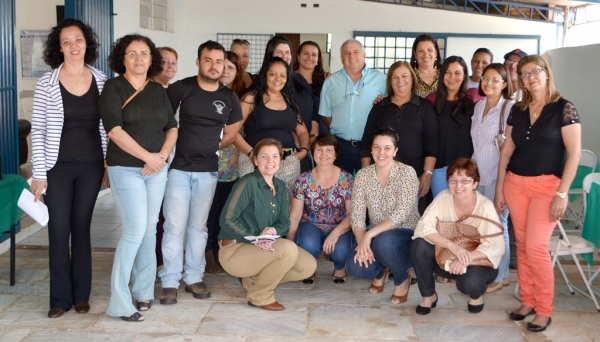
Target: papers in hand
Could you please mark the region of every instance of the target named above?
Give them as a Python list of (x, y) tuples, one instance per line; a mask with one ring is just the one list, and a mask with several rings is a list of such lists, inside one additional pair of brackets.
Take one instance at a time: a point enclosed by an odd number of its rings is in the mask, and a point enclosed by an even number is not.
[(23, 189), (21, 194), (17, 203), (18, 207), (25, 211), (28, 215), (42, 226), (46, 226), (49, 220), (48, 208), (45, 204), (40, 201), (34, 202), (34, 195), (27, 189)]
[(245, 236), (244, 238), (250, 241), (261, 240), (269, 240), (274, 241), (278, 238), (280, 238), (280, 236), (278, 235), (261, 235), (259, 236)]

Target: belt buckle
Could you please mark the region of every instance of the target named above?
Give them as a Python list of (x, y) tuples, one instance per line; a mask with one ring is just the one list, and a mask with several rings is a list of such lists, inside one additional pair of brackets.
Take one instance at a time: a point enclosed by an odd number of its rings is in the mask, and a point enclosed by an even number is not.
[(359, 147), (360, 143), (360, 141), (352, 140), (350, 140), (350, 143), (352, 147)]

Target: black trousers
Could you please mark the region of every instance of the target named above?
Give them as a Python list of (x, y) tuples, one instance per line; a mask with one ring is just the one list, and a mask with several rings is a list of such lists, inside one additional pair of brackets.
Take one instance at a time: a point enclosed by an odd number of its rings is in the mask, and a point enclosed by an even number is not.
[[(49, 211), (49, 222), (48, 226), (49, 246), (50, 292), (50, 308), (58, 308), (68, 311), (74, 303), (88, 301), (91, 292), (92, 262), (90, 232), (91, 221), (103, 174), (103, 160), (93, 162), (84, 163), (64, 162), (58, 162), (47, 174), (48, 186), (44, 201)], [(69, 238), (71, 242), (71, 248), (69, 251)]]
[(473, 299), (477, 299), (486, 292), (488, 284), (492, 283), (498, 274), (498, 270), (488, 267), (478, 266), (468, 266), (466, 274), (458, 275), (453, 275), (441, 269), (438, 265), (435, 259), (435, 247), (431, 244), (422, 238), (418, 238), (412, 241), (409, 250), (411, 261), (417, 276), (419, 290), (422, 297), (427, 297), (432, 296), (435, 292), (435, 281), (433, 275), (434, 273), (440, 276), (451, 279), (456, 279), (456, 285), (458, 290), (462, 293), (468, 295)]
[(212, 251), (216, 254), (219, 250), (218, 240), (218, 236), (220, 232), (220, 226), (219, 222), (222, 211), (231, 192), (236, 181), (232, 181), (230, 182), (218, 182), (215, 192), (207, 221), (208, 237), (205, 252)]

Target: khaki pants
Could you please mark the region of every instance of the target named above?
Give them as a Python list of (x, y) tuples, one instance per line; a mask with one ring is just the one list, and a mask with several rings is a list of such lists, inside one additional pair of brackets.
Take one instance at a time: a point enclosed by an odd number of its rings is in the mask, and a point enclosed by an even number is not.
[(291, 241), (280, 237), (272, 244), (275, 252), (265, 251), (254, 245), (245, 243), (237, 243), (223, 247), (219, 251), (219, 259), (224, 270), (233, 276), (242, 278), (243, 285), (248, 290), (247, 299), (253, 304), (259, 306), (275, 303), (274, 290), (281, 283), (300, 280), (310, 277), (315, 272), (317, 264), (314, 257)]

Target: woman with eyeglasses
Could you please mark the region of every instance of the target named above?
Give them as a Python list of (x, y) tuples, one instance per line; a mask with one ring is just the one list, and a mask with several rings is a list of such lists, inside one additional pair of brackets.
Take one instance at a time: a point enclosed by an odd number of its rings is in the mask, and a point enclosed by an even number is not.
[[(293, 97), (293, 86), (292, 71), (290, 65), (280, 57), (271, 57), (264, 63), (254, 83), (255, 90), (243, 96), (241, 100), (242, 111), (244, 118), (244, 129), (245, 137), (239, 134), (234, 141), (234, 146), (240, 150), (239, 167), (238, 173), (240, 177), (253, 171), (254, 167), (249, 158), (254, 148), (259, 141), (266, 138), (272, 138), (280, 141), (284, 150), (282, 164), (276, 176), (286, 183), (289, 198), (291, 198), (295, 180), (300, 174), (300, 161), (308, 154), (309, 135)], [(300, 143), (300, 149), (296, 149), (294, 134), (296, 134)]]
[[(318, 113), (321, 89), (325, 80), (331, 73), (323, 70), (323, 61), (320, 47), (315, 41), (304, 41), (299, 47), (296, 56), (296, 60), (293, 66), (293, 70), (298, 74), (303, 76), (311, 87), (315, 109), (315, 113)], [(319, 133), (328, 133), (329, 129), (319, 116), (316, 120), (319, 126)], [(315, 139), (316, 134), (311, 134), (311, 141)]]
[[(499, 132), (500, 126), (505, 132), (507, 119), (514, 102), (510, 98), (512, 91), (509, 72), (503, 64), (495, 63), (487, 66), (480, 77), (479, 94), (485, 97), (475, 105), (474, 114), (472, 118), (471, 133), (474, 148), (473, 159), (477, 164), (481, 177), (478, 187), (478, 191), (489, 199), (493, 201), (495, 196), (499, 159), (500, 155), (496, 146), (495, 139)], [(509, 273), (510, 249), (508, 231), (508, 210), (499, 213), (500, 222), (504, 228), (505, 252), (498, 267), (498, 275), (494, 282), (488, 285), (488, 292), (494, 292), (510, 284), (508, 277)]]
[(522, 58), (517, 65), (520, 87), (525, 90), (523, 100), (513, 107), (507, 121), (506, 142), (501, 154), (496, 187), (495, 204), (498, 211), (502, 212), (508, 206), (513, 224), (517, 247), (518, 279), (520, 290), (521, 306), (509, 315), (512, 320), (519, 321), (530, 315), (536, 315), (527, 325), (527, 330), (535, 332), (544, 331), (551, 322), (554, 292), (554, 274), (548, 249), (549, 241), (555, 226), (564, 214), (567, 204), (568, 191), (576, 173), (581, 153), (581, 129), (580, 118), (574, 105), (563, 97), (555, 87), (552, 71), (547, 61), (539, 55), (530, 55)]
[[(382, 292), (391, 272), (394, 276), (394, 288), (390, 301), (393, 305), (406, 302), (411, 281), (407, 272), (412, 267), (408, 253), (413, 231), (419, 219), (417, 206), (419, 182), (414, 169), (410, 166), (393, 160), (399, 149), (397, 133), (391, 128), (383, 126), (374, 133), (371, 152), (375, 164), (361, 169), (357, 172), (352, 190), (352, 205), (351, 226), (358, 246), (348, 256), (346, 263), (348, 273), (357, 278), (368, 278), (373, 279), (368, 292), (375, 294)], [(367, 226), (367, 211), (370, 222)]]
[[(439, 297), (435, 290), (434, 274), (450, 279), (455, 279), (457, 289), (462, 293), (468, 296), (467, 306), (470, 313), (480, 313), (484, 307), (483, 295), (486, 291), (488, 284), (492, 283), (498, 274), (497, 269), (505, 249), (504, 240), (501, 234), (491, 237), (481, 239), (481, 244), (477, 248), (470, 252), (439, 234), (437, 230), (438, 221), (445, 222), (454, 222), (465, 215), (476, 215), (498, 223), (498, 217), (493, 202), (477, 191), (480, 180), (479, 172), (476, 164), (473, 160), (462, 157), (454, 161), (448, 166), (446, 176), (449, 189), (441, 192), (433, 201), (419, 221), (415, 230), (412, 242), (410, 246), (410, 258), (417, 274), (419, 290), (422, 297), (420, 304), (416, 308), (416, 313), (420, 315), (427, 315), (436, 307)], [(500, 231), (499, 227), (491, 222), (478, 218), (470, 217), (462, 222), (475, 227), (480, 235), (492, 235)], [(435, 253), (436, 246), (448, 249), (455, 257), (447, 269), (441, 269), (436, 260)], [(473, 263), (482, 259), (488, 259), (494, 267), (478, 266)]]
[(478, 91), (474, 89), (469, 90), (467, 86), (468, 69), (466, 63), (462, 57), (456, 56), (450, 56), (443, 63), (440, 70), (443, 81), (439, 84), (436, 92), (430, 94), (426, 97), (434, 106), (438, 119), (438, 152), (434, 170), (432, 175), (431, 186), (432, 193), (434, 198), (443, 190), (448, 188), (446, 180), (446, 171), (449, 164), (460, 157), (470, 158), (473, 154), (473, 145), (470, 132), (471, 126), (471, 119), (474, 109), (473, 94)]
[(234, 53), (238, 56), (240, 62), (242, 78), (244, 83), (245, 89), (249, 89), (252, 85), (253, 81), (253, 75), (246, 71), (249, 64), (250, 54), (249, 50), (250, 46), (250, 42), (245, 39), (234, 39), (230, 47), (230, 51)]
[[(121, 75), (107, 81), (99, 100), (100, 114), (110, 139), (106, 160), (112, 193), (122, 221), (121, 236), (116, 250), (111, 277), (111, 295), (106, 314), (131, 322), (141, 322), (145, 319), (138, 311), (149, 311), (154, 295), (154, 284), (156, 277), (156, 226), (159, 210), (163, 200), (167, 178), (166, 160), (175, 144), (178, 133), (172, 107), (163, 86), (155, 82), (148, 82), (148, 78), (161, 72), (161, 55), (150, 38), (132, 33), (117, 40), (109, 56), (110, 69)], [(132, 278), (132, 290), (128, 288)], [(136, 307), (132, 303), (132, 299), (136, 301)]]
[(414, 168), (419, 178), (419, 211), (421, 215), (432, 200), (430, 186), (432, 173), (435, 165), (438, 147), (438, 120), (434, 109), (430, 102), (416, 95), (417, 86), (416, 75), (409, 63), (404, 60), (391, 65), (387, 74), (387, 92), (389, 96), (373, 106), (369, 114), (362, 138), (361, 153), (361, 163), (363, 168), (371, 164), (372, 156), (368, 146), (372, 144), (374, 132), (380, 127), (392, 127), (400, 137), (399, 146), (410, 146), (410, 148), (400, 148), (394, 159)]

